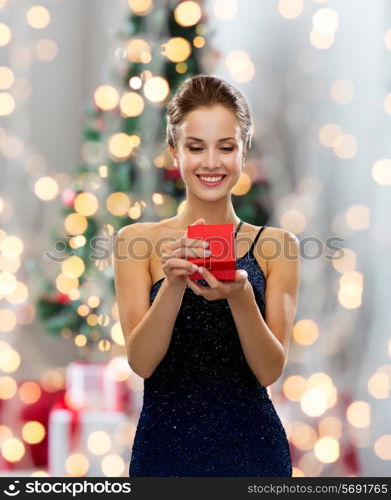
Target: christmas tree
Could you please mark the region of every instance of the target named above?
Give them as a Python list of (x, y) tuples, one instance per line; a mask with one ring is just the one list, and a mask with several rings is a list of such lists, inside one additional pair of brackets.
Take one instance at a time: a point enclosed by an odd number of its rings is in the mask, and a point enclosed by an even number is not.
[[(93, 100), (87, 108), (87, 123), (83, 131), (82, 162), (78, 165), (72, 183), (61, 193), (63, 225), (53, 233), (54, 247), (59, 256), (47, 251), (47, 260), (56, 265), (56, 275), (47, 277), (44, 291), (37, 304), (38, 315), (50, 334), (70, 338), (80, 347), (96, 345), (100, 351), (110, 351), (113, 345), (123, 345), (124, 341), (116, 308), (112, 261), (113, 238), (120, 228), (139, 220), (157, 220), (175, 215), (185, 196), (185, 186), (165, 144), (165, 106), (185, 79), (194, 75), (211, 71), (219, 57), (219, 51), (207, 49), (206, 38), (213, 38), (208, 31), (202, 2), (162, 0), (156, 3), (129, 0), (130, 12), (121, 31), (116, 56), (118, 64), (113, 70), (113, 83), (101, 85), (95, 90)], [(268, 189), (265, 179), (257, 177), (259, 168), (249, 155), (246, 168), (234, 190), (233, 202), (240, 217), (250, 223), (262, 225), (267, 217), (265, 199)]]

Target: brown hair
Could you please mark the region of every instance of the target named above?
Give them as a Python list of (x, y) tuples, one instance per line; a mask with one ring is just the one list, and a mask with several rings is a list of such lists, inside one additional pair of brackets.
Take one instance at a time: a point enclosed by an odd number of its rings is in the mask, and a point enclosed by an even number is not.
[(203, 74), (201, 74), (187, 78), (181, 85), (174, 96), (168, 104), (166, 116), (167, 123), (166, 132), (166, 143), (176, 149), (178, 139), (176, 126), (182, 122), (187, 113), (202, 106), (205, 107), (211, 107), (215, 105), (222, 105), (234, 112), (239, 123), (241, 129), (245, 153), (251, 147), (251, 143), (253, 131), (253, 126), (250, 112), (248, 104), (244, 96), (240, 91), (224, 80), (219, 78)]

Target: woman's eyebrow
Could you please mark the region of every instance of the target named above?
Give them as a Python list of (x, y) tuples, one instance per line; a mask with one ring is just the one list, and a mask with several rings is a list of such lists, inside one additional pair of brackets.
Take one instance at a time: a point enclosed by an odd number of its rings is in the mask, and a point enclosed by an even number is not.
[[(202, 139), (190, 136), (186, 137), (186, 139), (191, 139), (201, 142), (205, 142)], [(219, 139), (218, 140), (217, 142), (221, 142), (232, 139), (233, 140), (235, 140), (235, 138), (231, 137), (227, 137)]]

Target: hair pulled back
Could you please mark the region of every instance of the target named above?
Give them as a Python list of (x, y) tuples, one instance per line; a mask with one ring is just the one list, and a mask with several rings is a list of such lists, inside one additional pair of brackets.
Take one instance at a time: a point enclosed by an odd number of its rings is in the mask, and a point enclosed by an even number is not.
[(232, 111), (235, 115), (241, 129), (241, 133), (245, 152), (251, 147), (251, 143), (253, 131), (253, 126), (249, 106), (245, 97), (240, 91), (224, 80), (217, 77), (202, 74), (188, 78), (181, 84), (176, 93), (167, 106), (166, 118), (167, 122), (166, 133), (166, 141), (168, 145), (176, 149), (178, 142), (177, 126), (183, 121), (187, 113), (200, 107), (211, 107), (215, 105), (221, 105)]

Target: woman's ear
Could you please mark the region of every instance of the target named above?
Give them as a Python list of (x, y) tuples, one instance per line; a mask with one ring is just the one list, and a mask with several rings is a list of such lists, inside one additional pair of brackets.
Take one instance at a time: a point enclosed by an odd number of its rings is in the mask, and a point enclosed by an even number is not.
[(173, 158), (173, 163), (176, 167), (178, 165), (178, 161), (176, 155), (176, 153), (174, 149), (170, 144), (168, 147), (168, 149), (170, 152)]

